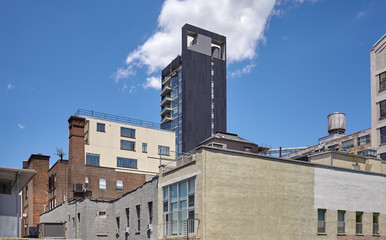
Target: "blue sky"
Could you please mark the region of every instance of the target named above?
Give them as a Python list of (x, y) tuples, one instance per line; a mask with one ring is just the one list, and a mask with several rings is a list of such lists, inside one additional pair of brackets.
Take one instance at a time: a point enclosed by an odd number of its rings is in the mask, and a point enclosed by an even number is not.
[[(68, 152), (68, 118), (79, 108), (92, 110), (156, 122), (160, 120), (158, 81), (161, 67), (180, 51), (180, 47), (172, 41), (165, 41), (171, 37), (180, 38), (179, 30), (185, 21), (227, 36), (228, 44), (227, 112), (228, 130), (258, 144), (274, 148), (314, 145), (319, 137), (327, 135), (327, 115), (337, 111), (346, 113), (346, 132), (351, 133), (371, 127), (370, 96), (370, 71), (369, 52), (373, 44), (386, 33), (384, 14), (386, 0), (369, 0), (269, 1), (228, 1), (221, 8), (212, 5), (223, 1), (184, 0), (148, 1), (25, 1), (0, 0), (0, 166), (21, 168), (23, 160), (28, 159), (31, 154), (40, 153), (51, 156), (51, 165), (58, 159), (54, 154), (57, 146)], [(215, 16), (201, 9), (218, 9)]]

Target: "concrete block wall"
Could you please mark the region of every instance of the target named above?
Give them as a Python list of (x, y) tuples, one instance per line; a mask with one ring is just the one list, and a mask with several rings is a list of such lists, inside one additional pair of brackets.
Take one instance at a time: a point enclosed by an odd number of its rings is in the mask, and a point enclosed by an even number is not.
[[(40, 221), (47, 223), (65, 223), (65, 230), (66, 238), (80, 238), (84, 240), (90, 239), (157, 239), (157, 214), (158, 210), (157, 205), (157, 194), (158, 178), (153, 178), (153, 180), (146, 183), (135, 190), (126, 194), (120, 198), (113, 201), (96, 201), (88, 199), (77, 201), (67, 202), (50, 211), (45, 213), (40, 216)], [(149, 215), (148, 202), (152, 202), (153, 209), (152, 228), (153, 230), (149, 232)], [(138, 221), (136, 209), (137, 204), (140, 206), (140, 228), (138, 231)], [(126, 212), (127, 207), (130, 209), (129, 220), (129, 232), (125, 233), (128, 226)], [(119, 227), (116, 219), (119, 218)]]

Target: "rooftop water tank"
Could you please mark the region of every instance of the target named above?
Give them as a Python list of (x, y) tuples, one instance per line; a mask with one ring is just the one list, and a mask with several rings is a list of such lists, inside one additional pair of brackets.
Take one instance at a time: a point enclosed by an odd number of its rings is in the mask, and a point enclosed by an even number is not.
[(343, 113), (336, 112), (329, 115), (328, 116), (328, 132), (330, 135), (337, 134), (344, 134), (345, 132), (346, 127), (345, 126), (345, 119), (346, 117), (344, 113)]

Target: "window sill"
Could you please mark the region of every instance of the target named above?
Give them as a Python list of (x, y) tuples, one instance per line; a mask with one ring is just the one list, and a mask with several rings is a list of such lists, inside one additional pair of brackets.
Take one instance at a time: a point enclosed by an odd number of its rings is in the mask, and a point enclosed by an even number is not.
[(355, 234), (355, 236), (364, 236), (364, 234)]
[(337, 233), (337, 236), (346, 236), (346, 233)]
[(372, 236), (376, 237), (380, 237), (380, 234), (372, 234)]
[(318, 232), (317, 235), (327, 235), (327, 233)]

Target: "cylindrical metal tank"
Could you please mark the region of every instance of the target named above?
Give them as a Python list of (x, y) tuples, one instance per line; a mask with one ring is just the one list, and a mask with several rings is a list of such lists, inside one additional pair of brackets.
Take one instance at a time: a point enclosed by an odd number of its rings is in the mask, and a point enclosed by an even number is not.
[(328, 117), (328, 132), (330, 135), (335, 134), (344, 134), (346, 129), (345, 122), (346, 115), (344, 113), (334, 112), (336, 113), (329, 114)]

